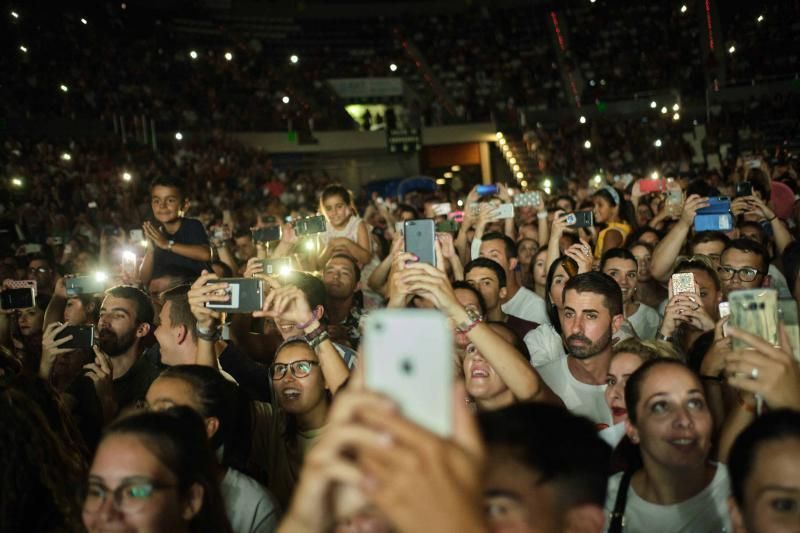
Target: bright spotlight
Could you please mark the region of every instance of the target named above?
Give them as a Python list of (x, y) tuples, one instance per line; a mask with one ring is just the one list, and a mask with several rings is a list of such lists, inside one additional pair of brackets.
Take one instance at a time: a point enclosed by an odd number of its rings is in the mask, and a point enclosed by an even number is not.
[(18, 49), (24, 53), (26, 53), (28, 52), (28, 48), (25, 46), (24, 45), (20, 45)]
[(674, 121), (678, 121), (680, 119), (680, 115), (677, 111), (676, 113), (674, 113), (672, 118), (673, 118)]
[(764, 16), (763, 15), (759, 15), (756, 20), (758, 22), (756, 23), (760, 23), (763, 22), (764, 18)]
[(69, 90), (68, 86), (64, 84), (60, 84), (60, 86), (59, 87), (62, 92), (67, 93)]
[(462, 201), (464, 200), (458, 200), (457, 202), (457, 206), (459, 207), (463, 207), (464, 202)]
[(95, 277), (96, 281), (100, 282), (104, 282), (108, 279), (108, 275), (104, 272), (100, 271), (96, 272), (95, 273)]
[(288, 104), (290, 102), (290, 98), (288, 96), (284, 96), (282, 97), (282, 101), (284, 104)]
[(655, 101), (651, 101), (650, 106), (650, 108), (655, 109), (657, 106), (657, 102)]
[(292, 54), (289, 59), (292, 64), (296, 64), (299, 62), (299, 58), (297, 55), (293, 54)]
[(10, 14), (13, 18), (18, 19), (19, 19), (19, 14), (15, 11), (11, 11)]
[(679, 112), (680, 107), (678, 103), (676, 103), (672, 106), (672, 110), (677, 112), (678, 110)]
[(666, 106), (662, 106), (660, 111), (661, 111), (662, 114), (666, 114), (668, 112), (668, 108)]
[(498, 139), (502, 139), (504, 136), (505, 135), (501, 132), (500, 131), (496, 132), (496, 138)]
[(454, 172), (459, 172), (461, 169), (459, 165), (452, 165), (451, 167), (451, 171)]
[(232, 61), (233, 57), (233, 55), (231, 52), (227, 52), (224, 54), (224, 58), (228, 61)]
[(315, 249), (315, 244), (313, 240), (308, 240), (305, 244), (305, 249), (311, 251)]
[(440, 178), (436, 180), (436, 184), (439, 185), (445, 185), (446, 181), (444, 178)]
[(687, 6), (684, 4), (683, 4), (680, 9), (681, 14), (682, 13), (686, 13), (687, 9)]
[(127, 172), (123, 172), (122, 177), (123, 180), (127, 182), (131, 181), (132, 177), (131, 173)]
[(580, 124), (585, 124), (586, 122), (586, 117), (584, 116), (580, 116), (579, 121)]
[(585, 149), (590, 149), (592, 145), (590, 140), (586, 140), (583, 145)]
[(522, 180), (520, 183), (520, 184), (522, 187), (526, 187), (528, 186), (528, 182), (526, 180)]
[(398, 68), (396, 64), (395, 63), (391, 63), (393, 64), (390, 64), (389, 68), (391, 72), (396, 72)]
[(521, 172), (516, 172), (515, 177), (518, 179), (522, 179), (524, 176), (525, 175)]
[(511, 157), (509, 160), (509, 162), (512, 166), (513, 165), (517, 163), (517, 161), (515, 157)]
[(189, 54), (189, 55), (192, 60), (196, 60), (198, 58), (198, 54), (195, 50), (191, 50)]
[(64, 161), (71, 161), (72, 157), (70, 153), (66, 152), (65, 152), (61, 154), (61, 159)]
[(735, 45), (731, 45), (728, 49), (729, 54), (733, 54), (736, 50)]
[(23, 186), (23, 182), (22, 178), (16, 177), (15, 177), (11, 179), (11, 185), (18, 188)]
[(443, 175), (444, 178), (451, 178), (453, 177), (453, 173), (448, 171), (449, 172), (445, 172)]
[(174, 136), (176, 140), (181, 141), (183, 138), (183, 136), (181, 132), (176, 132)]
[(662, 146), (662, 142), (661, 139), (656, 139), (654, 143), (654, 146), (658, 148), (660, 148)]
[(550, 188), (551, 186), (551, 180), (549, 179), (545, 179), (543, 182), (543, 186), (546, 188)]
[(81, 18), (80, 21), (83, 25), (87, 25), (88, 23), (87, 19), (85, 18)]

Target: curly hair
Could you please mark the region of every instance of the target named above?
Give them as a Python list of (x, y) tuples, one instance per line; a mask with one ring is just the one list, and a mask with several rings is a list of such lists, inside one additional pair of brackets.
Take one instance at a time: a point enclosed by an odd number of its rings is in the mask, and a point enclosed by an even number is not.
[(0, 391), (0, 446), (3, 451), (0, 455), (0, 489), (3, 495), (0, 499), (0, 531), (83, 531), (81, 515), (81, 505), (76, 488), (81, 486), (85, 478), (85, 472), (49, 425), (47, 420), (36, 402), (18, 390), (4, 386)]

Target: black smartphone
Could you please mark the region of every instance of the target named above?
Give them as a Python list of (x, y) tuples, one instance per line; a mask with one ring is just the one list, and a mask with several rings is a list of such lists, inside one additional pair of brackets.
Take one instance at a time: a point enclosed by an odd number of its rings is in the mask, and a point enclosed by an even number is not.
[(435, 243), (435, 225), (433, 220), (429, 219), (419, 219), (415, 220), (405, 221), (404, 226), (404, 232), (405, 248), (406, 252), (411, 253), (418, 257), (419, 261), (425, 263), (436, 266)]
[(271, 242), (280, 240), (282, 236), (282, 229), (280, 225), (269, 226), (251, 230), (252, 237), (255, 242)]
[(459, 229), (459, 224), (453, 220), (447, 220), (445, 221), (441, 221), (436, 223), (436, 232), (443, 233), (456, 233)]
[(76, 296), (82, 294), (96, 294), (103, 293), (106, 289), (106, 280), (95, 276), (79, 276), (65, 279), (65, 285), (66, 293), (68, 297)]
[(567, 223), (570, 227), (579, 228), (584, 228), (593, 226), (593, 211), (577, 211), (573, 213), (567, 214), (566, 219)]
[(743, 181), (745, 182), (740, 182), (736, 184), (736, 188), (735, 197), (740, 197), (751, 196), (753, 193), (752, 184), (748, 181)]
[(19, 309), (27, 309), (35, 306), (35, 290), (31, 287), (29, 288), (22, 288), (6, 289), (0, 292), (0, 309), (6, 310)]
[(73, 349), (90, 349), (94, 343), (94, 325), (81, 325), (75, 326), (71, 325), (65, 328), (60, 333), (56, 335), (55, 340), (72, 335), (73, 338), (60, 346), (60, 348)]
[(289, 274), (293, 269), (292, 261), (291, 257), (279, 257), (281, 258), (263, 259), (262, 261), (263, 273), (271, 277), (275, 277)]
[(231, 313), (250, 313), (262, 309), (264, 298), (264, 280), (256, 278), (221, 278), (209, 281), (209, 285), (223, 283), (227, 283), (227, 287), (214, 292), (215, 296), (224, 294), (228, 296), (227, 301), (219, 302), (207, 302), (205, 307)]
[(296, 220), (293, 223), (294, 229), (297, 236), (302, 236), (326, 232), (326, 222), (325, 217), (320, 215)]

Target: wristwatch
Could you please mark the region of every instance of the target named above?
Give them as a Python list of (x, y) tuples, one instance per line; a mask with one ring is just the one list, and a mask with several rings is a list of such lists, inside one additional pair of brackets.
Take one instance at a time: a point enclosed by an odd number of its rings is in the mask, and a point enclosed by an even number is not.
[(171, 252), (175, 243), (175, 241), (173, 240), (168, 240), (168, 244), (167, 249)]
[(659, 331), (655, 336), (655, 339), (661, 341), (668, 342), (672, 343), (672, 336), (668, 336), (664, 335)]
[(467, 333), (473, 329), (476, 325), (482, 321), (482, 316), (478, 311), (471, 308), (465, 308), (468, 319), (456, 325), (456, 330), (461, 333)]
[(221, 339), (221, 329), (218, 327), (208, 330), (203, 329), (196, 325), (195, 331), (198, 338), (204, 340), (211, 342), (215, 342)]

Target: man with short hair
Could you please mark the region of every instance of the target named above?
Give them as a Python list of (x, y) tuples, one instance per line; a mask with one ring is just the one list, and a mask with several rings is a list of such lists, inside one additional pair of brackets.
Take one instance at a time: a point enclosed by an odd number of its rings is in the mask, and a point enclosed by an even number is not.
[(611, 424), (611, 413), (604, 396), (605, 388), (612, 348), (612, 337), (624, 322), (621, 289), (612, 277), (599, 272), (589, 272), (575, 276), (568, 281), (564, 289), (564, 306), (561, 316), (562, 334), (568, 350), (567, 357), (560, 358), (537, 368), (543, 380), (573, 413), (587, 417), (601, 428)]
[[(612, 450), (598, 435), (595, 427), (586, 419), (572, 414), (559, 407), (536, 402), (516, 404), (499, 410), (479, 413), (479, 422), (487, 453), (487, 464), (483, 483), (485, 508), (489, 510), (487, 518), (493, 531), (549, 531), (596, 533), (603, 531), (605, 520), (604, 508), (607, 485), (607, 472)], [(498, 508), (504, 512), (493, 513)]]
[(45, 256), (41, 254), (34, 254), (29, 256), (28, 271), (29, 279), (34, 279), (37, 283), (37, 294), (52, 295), (55, 287), (56, 276), (53, 263)]
[(536, 328), (538, 324), (505, 313), (500, 305), (507, 292), (505, 271), (498, 263), (485, 257), (480, 257), (471, 261), (464, 267), (465, 273), (465, 280), (480, 293), (484, 300), (487, 310), (485, 319), (488, 321), (505, 322), (520, 339), (524, 338), (528, 332)]
[(501, 309), (506, 314), (539, 324), (549, 323), (549, 318), (547, 314), (544, 300), (534, 292), (521, 286), (515, 271), (518, 265), (516, 246), (512, 239), (498, 232), (492, 232), (483, 236), (480, 246), (479, 256), (488, 258), (498, 263), (504, 270), (507, 282), (506, 295), (502, 300)]
[[(100, 351), (90, 369), (90, 376), (95, 383), (95, 388), (104, 410), (106, 422), (118, 411), (131, 406), (144, 399), (151, 382), (158, 376), (160, 369), (148, 359), (141, 356), (144, 347), (143, 340), (150, 333), (154, 319), (153, 305), (147, 295), (137, 288), (130, 286), (116, 286), (106, 291), (106, 295), (101, 305), (97, 329), (97, 346), (95, 352)], [(104, 388), (104, 379), (112, 379), (112, 386), (110, 391)], [(111, 368), (106, 369), (102, 363), (107, 356)]]
[(214, 352), (218, 358), (205, 358), (198, 348), (197, 321), (188, 302), (189, 285), (180, 285), (167, 291), (162, 295), (163, 303), (159, 316), (159, 324), (155, 331), (155, 336), (159, 344), (161, 363), (168, 366), (188, 364), (199, 364), (220, 368), (239, 384), (251, 399), (262, 401), (269, 401), (271, 381), (267, 367), (245, 356), (233, 342), (220, 339), (215, 341)]
[(360, 286), (361, 270), (353, 257), (347, 254), (336, 253), (328, 260), (323, 269), (322, 278), (326, 291), (325, 315), (328, 323), (327, 330), (333, 340), (342, 344), (349, 344), (352, 348), (357, 349), (360, 341), (360, 321), (364, 311), (356, 292)]
[(768, 275), (769, 259), (766, 250), (758, 243), (750, 239), (740, 238), (732, 241), (727, 245), (722, 254), (718, 271), (726, 298), (732, 292), (736, 290), (759, 288), (767, 284), (769, 279)]

